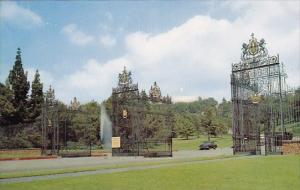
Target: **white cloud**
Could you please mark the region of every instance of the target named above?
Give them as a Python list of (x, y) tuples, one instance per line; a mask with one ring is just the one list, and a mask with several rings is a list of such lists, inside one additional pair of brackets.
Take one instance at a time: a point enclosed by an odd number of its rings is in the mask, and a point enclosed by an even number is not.
[[(135, 66), (138, 67), (137, 72), (143, 72), (143, 75), (138, 78), (144, 82), (148, 80), (157, 80), (164, 92), (168, 92), (173, 96), (210, 96), (222, 98), (222, 96), (229, 97), (230, 90), (229, 79), (231, 62), (238, 58), (242, 37), (237, 37), (234, 31), (234, 25), (226, 20), (216, 20), (208, 16), (195, 16), (187, 22), (164, 33), (156, 35), (147, 34), (139, 32), (129, 35), (126, 40), (129, 53)], [(184, 93), (180, 91), (178, 91), (179, 87), (185, 89)], [(245, 36), (249, 36), (248, 31)], [(231, 48), (226, 47), (230, 44)]]
[(112, 36), (108, 34), (104, 35), (101, 35), (100, 37), (100, 41), (101, 45), (107, 48), (109, 48), (114, 47), (116, 43), (116, 39)]
[(68, 101), (75, 95), (86, 101), (93, 99), (103, 99), (108, 97), (111, 93), (111, 88), (117, 85), (117, 75), (122, 69), (125, 64), (133, 71), (133, 77), (134, 81), (139, 83), (140, 89), (144, 89), (148, 90), (153, 81), (157, 81), (164, 95), (169, 94), (181, 101), (191, 99), (199, 96), (206, 97), (216, 97), (219, 101), (223, 97), (230, 98), (230, 78), (231, 64), (240, 60), (241, 46), (243, 42), (248, 42), (251, 33), (254, 32), (258, 39), (265, 38), (270, 55), (280, 54), (280, 59), (285, 63), (289, 77), (289, 82), (295, 85), (300, 85), (299, 70), (299, 64), (300, 60), (299, 55), (299, 23), (300, 17), (299, 2), (286, 4), (280, 1), (272, 2), (267, 2), (259, 3), (247, 3), (247, 6), (242, 5), (238, 5), (234, 2), (226, 2), (227, 8), (231, 6), (233, 11), (238, 10), (241, 14), (232, 21), (225, 19), (215, 19), (208, 15), (198, 15), (188, 20), (181, 25), (173, 28), (168, 31), (155, 35), (139, 31), (128, 35), (125, 40), (126, 46), (126, 51), (123, 56), (101, 63), (93, 59), (89, 60), (85, 65), (76, 72), (64, 78), (60, 83), (60, 97)]
[(39, 25), (43, 24), (43, 21), (41, 17), (37, 14), (28, 9), (23, 8), (19, 6), (16, 2), (10, 1), (2, 1), (4, 2), (0, 2), (0, 19), (1, 19), (14, 22), (14, 23), (25, 26), (32, 25)]
[(86, 34), (78, 29), (77, 25), (75, 24), (70, 24), (63, 27), (62, 32), (67, 36), (71, 43), (81, 46), (87, 45), (88, 44), (92, 42), (93, 42), (94, 38), (93, 36)]
[(77, 96), (81, 101), (86, 102), (92, 100), (92, 99), (97, 100), (103, 100), (111, 95), (112, 84), (115, 84), (117, 81), (116, 73), (120, 73), (125, 65), (128, 69), (132, 67), (126, 58), (120, 58), (113, 60), (109, 61), (103, 64), (94, 59), (89, 60), (76, 72), (70, 75), (67, 75), (55, 85), (57, 94), (58, 98), (59, 97), (64, 101), (68, 103), (74, 96)]

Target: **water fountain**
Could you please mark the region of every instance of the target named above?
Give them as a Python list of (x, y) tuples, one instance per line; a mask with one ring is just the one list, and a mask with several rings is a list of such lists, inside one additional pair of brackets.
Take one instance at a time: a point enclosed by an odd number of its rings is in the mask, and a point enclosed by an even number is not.
[(100, 132), (101, 142), (103, 146), (104, 149), (111, 149), (112, 145), (111, 146), (112, 132), (112, 124), (108, 115), (107, 114), (106, 109), (104, 103), (102, 103), (101, 106), (101, 121)]

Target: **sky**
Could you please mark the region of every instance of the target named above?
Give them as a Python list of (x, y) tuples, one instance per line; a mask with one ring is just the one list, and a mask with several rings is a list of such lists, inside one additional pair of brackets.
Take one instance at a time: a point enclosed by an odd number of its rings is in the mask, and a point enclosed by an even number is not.
[(4, 82), (13, 66), (17, 48), (21, 48), (23, 66), (28, 73), (28, 79), (32, 81), (36, 68), (40, 72), (45, 92), (51, 84), (55, 90), (56, 98), (68, 104), (75, 96), (81, 102), (87, 102), (93, 100), (101, 102), (110, 96), (113, 88), (117, 86), (118, 75), (125, 67), (132, 71), (133, 82), (138, 83), (140, 90), (144, 89), (148, 92), (155, 80), (160, 87), (163, 95), (171, 95), (174, 101), (190, 101), (195, 100), (200, 96), (205, 98), (212, 97), (220, 101), (224, 97), (230, 100), (230, 79), (231, 65), (240, 61), (242, 43), (249, 41), (252, 32), (258, 40), (264, 37), (269, 55), (280, 55), (280, 61), (284, 63), (288, 77), (287, 81), (290, 86), (295, 87), (300, 86), (300, 1), (260, 1), (89, 1), (0, 1), (0, 82)]

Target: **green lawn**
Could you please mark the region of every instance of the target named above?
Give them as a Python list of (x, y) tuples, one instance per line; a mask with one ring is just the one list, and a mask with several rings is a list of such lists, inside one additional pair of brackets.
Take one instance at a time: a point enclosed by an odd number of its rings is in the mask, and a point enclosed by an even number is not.
[(257, 157), (219, 161), (206, 163), (193, 163), (186, 165), (170, 166), (162, 168), (123, 172), (110, 174), (101, 174), (68, 178), (23, 183), (5, 184), (0, 185), (0, 190), (12, 189), (51, 190), (56, 189), (73, 190), (77, 190), (81, 189), (88, 190), (114, 189), (118, 190), (127, 189), (133, 190), (138, 189), (151, 189), (156, 190), (160, 189), (167, 190), (197, 189), (214, 190), (218, 189), (227, 190), (249, 190), (265, 190), (269, 189), (276, 190), (298, 190), (300, 186), (300, 156), (268, 156), (266, 157)]
[(144, 166), (156, 165), (167, 164), (182, 163), (189, 162), (193, 162), (209, 160), (220, 159), (234, 157), (239, 157), (237, 156), (232, 156), (220, 155), (222, 156), (208, 157), (207, 157), (185, 158), (173, 160), (154, 160), (147, 162), (130, 163), (122, 164), (116, 164), (104, 165), (85, 167), (74, 167), (70, 168), (52, 169), (48, 169), (38, 170), (28, 171), (10, 172), (0, 173), (0, 179), (13, 178), (24, 177), (35, 176), (39, 176), (57, 174), (70, 173), (88, 171), (93, 171), (106, 169), (123, 168), (129, 167)]
[(285, 125), (285, 127), (288, 132), (292, 132), (293, 133), (293, 137), (294, 136), (300, 137), (300, 122), (296, 122), (298, 123), (294, 123)]
[[(197, 150), (199, 149), (199, 145), (205, 141), (207, 141), (207, 136), (200, 136), (200, 138), (193, 137), (188, 140), (187, 140), (180, 138), (174, 138), (173, 141), (173, 150)], [(211, 141), (215, 141), (219, 148), (230, 147), (232, 146), (232, 139), (231, 135), (225, 135), (221, 137), (215, 137), (217, 138), (211, 137)]]

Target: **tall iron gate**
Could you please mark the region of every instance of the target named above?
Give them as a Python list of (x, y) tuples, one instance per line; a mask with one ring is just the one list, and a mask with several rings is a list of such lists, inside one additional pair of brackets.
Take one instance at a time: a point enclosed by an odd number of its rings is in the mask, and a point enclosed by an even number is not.
[[(119, 75), (119, 80), (118, 87), (113, 89), (112, 96), (112, 136), (120, 139), (120, 147), (112, 147), (112, 156), (137, 156), (141, 155), (148, 156), (172, 156), (172, 143), (173, 115), (168, 110), (150, 111), (147, 106), (148, 100), (141, 97), (138, 89), (138, 85), (132, 83), (131, 74), (124, 69), (123, 73)], [(160, 121), (153, 125), (155, 126), (151, 126), (149, 118), (153, 119), (153, 121)], [(158, 103), (158, 107), (160, 107)]]
[(282, 141), (284, 139), (291, 138), (291, 135), (286, 132), (285, 125), (287, 121), (291, 122), (300, 120), (293, 117), (289, 109), (294, 109), (293, 105), (288, 103), (288, 96), (293, 93), (286, 84), (285, 80), (287, 76), (283, 69), (283, 65), (279, 60), (279, 55), (275, 56), (269, 56), (266, 48), (264, 38), (258, 42), (253, 33), (248, 44), (243, 43), (241, 61), (232, 65), (231, 84), (233, 119), (232, 123), (233, 127), (233, 148), (234, 154), (238, 153), (259, 154), (272, 154), (281, 153)]
[(42, 154), (47, 155), (58, 155), (66, 157), (91, 156), (92, 149), (100, 149), (97, 136), (99, 132), (95, 130), (95, 126), (93, 129), (91, 125), (97, 124), (92, 120), (89, 112), (82, 110), (73, 110), (68, 108), (59, 112), (57, 106), (52, 107), (51, 110), (48, 106), (44, 106), (42, 118), (43, 118), (42, 129)]

